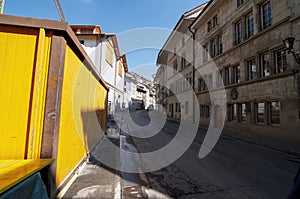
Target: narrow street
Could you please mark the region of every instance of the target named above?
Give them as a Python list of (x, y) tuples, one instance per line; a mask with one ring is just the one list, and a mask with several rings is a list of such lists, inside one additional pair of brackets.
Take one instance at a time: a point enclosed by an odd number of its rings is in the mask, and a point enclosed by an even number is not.
[[(150, 131), (155, 132), (164, 122), (164, 117), (155, 112), (139, 111), (131, 113), (122, 113), (115, 118), (116, 122), (109, 123), (107, 134), (96, 147), (89, 162), (79, 174), (63, 198), (120, 198), (124, 199), (143, 198), (178, 198), (183, 199), (216, 198), (286, 198), (291, 187), (300, 162), (300, 157), (275, 150), (249, 141), (245, 138), (223, 133), (217, 144), (209, 155), (203, 159), (199, 159), (198, 155), (202, 141), (206, 133), (206, 129), (199, 128), (197, 135), (188, 150), (178, 159), (170, 165), (155, 171), (148, 172), (148, 163), (142, 161), (141, 154), (155, 151), (163, 147), (173, 139), (180, 125), (173, 121), (166, 121), (161, 131), (152, 137), (145, 138)], [(149, 130), (150, 120), (149, 113), (153, 121), (159, 121), (156, 128), (152, 122)], [(106, 166), (108, 162), (100, 162), (109, 156), (110, 166)], [(121, 153), (118, 147), (125, 150), (125, 153)], [(110, 142), (117, 147), (111, 147)], [(138, 133), (145, 134), (138, 137)], [(134, 152), (134, 156), (129, 154)]]
[[(299, 157), (280, 152), (239, 139), (229, 135), (223, 134), (212, 152), (205, 159), (198, 159), (198, 153), (201, 145), (200, 144), (206, 132), (206, 129), (200, 129), (195, 140), (188, 150), (176, 161), (170, 165), (157, 171), (146, 173), (145, 174), (149, 188), (170, 197), (179, 198), (285, 198), (291, 186), (298, 167), (300, 162)], [(162, 131), (150, 138), (145, 139), (137, 138), (131, 139), (139, 152), (148, 152), (156, 150), (165, 145), (173, 138), (178, 128), (179, 124), (171, 121), (167, 121)], [(146, 126), (150, 121), (147, 111), (130, 113), (132, 119), (140, 126), (140, 133), (143, 133), (143, 126)], [(148, 198), (157, 198), (151, 195), (150, 190), (148, 192)], [(135, 128), (135, 133), (139, 130)]]

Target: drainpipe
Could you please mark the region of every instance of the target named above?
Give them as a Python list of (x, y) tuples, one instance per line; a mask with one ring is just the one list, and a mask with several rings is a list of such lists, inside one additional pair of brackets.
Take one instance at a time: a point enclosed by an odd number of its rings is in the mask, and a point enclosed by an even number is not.
[[(193, 79), (192, 84), (193, 92), (195, 92), (195, 49), (196, 45), (195, 38), (195, 32), (193, 32), (193, 29), (192, 31), (191, 26), (189, 26), (189, 30), (192, 34), (193, 49), (192, 52), (193, 50), (192, 61), (192, 73)], [(195, 123), (195, 97), (193, 94), (193, 123)]]

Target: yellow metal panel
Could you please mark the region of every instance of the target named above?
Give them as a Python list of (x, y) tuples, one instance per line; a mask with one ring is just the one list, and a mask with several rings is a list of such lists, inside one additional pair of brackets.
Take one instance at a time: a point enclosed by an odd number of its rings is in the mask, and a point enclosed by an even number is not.
[(62, 99), (58, 149), (57, 163), (56, 182), (58, 187), (66, 177), (86, 154), (102, 136), (101, 126), (103, 122), (99, 119), (99, 115), (105, 110), (105, 102), (107, 91), (85, 66), (68, 45), (66, 49), (65, 65), (64, 78), (62, 92)]
[(36, 58), (35, 71), (34, 84), (32, 102), (32, 106), (30, 122), (30, 131), (28, 137), (28, 148), (27, 159), (36, 159), (40, 157), (41, 148), (42, 130), (43, 132), (44, 113), (45, 103), (47, 82), (48, 72), (49, 59), (50, 55), (50, 47), (51, 39), (48, 35), (47, 37), (45, 31), (42, 27), (39, 32), (39, 33)]
[(37, 160), (0, 160), (0, 194), (4, 192), (23, 180), (31, 175), (36, 172), (53, 162), (53, 159), (39, 159)]
[(30, 107), (30, 97), (31, 92), (33, 68), (34, 64), (37, 37), (38, 31), (34, 30), (30, 30), (13, 28), (0, 26), (0, 47), (1, 45), (0, 58), (1, 62), (0, 67), (0, 107), (1, 111), (0, 118), (0, 159), (23, 159), (26, 151), (26, 137), (28, 130), (28, 118)]

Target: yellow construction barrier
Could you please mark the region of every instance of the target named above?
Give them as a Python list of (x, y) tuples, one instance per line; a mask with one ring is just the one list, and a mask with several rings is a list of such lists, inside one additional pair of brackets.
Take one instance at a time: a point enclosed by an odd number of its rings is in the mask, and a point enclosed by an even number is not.
[[(66, 22), (29, 18), (1, 15), (0, 20), (0, 103), (0, 162), (6, 163), (13, 160), (18, 161), (26, 160), (54, 159), (54, 161), (49, 169), (50, 175), (48, 184), (53, 185), (49, 188), (52, 195), (71, 176), (75, 168), (84, 160), (91, 149), (101, 138), (106, 127), (106, 106), (108, 89), (80, 44), (74, 33)], [(2, 170), (3, 177), (6, 171)], [(2, 168), (0, 163), (0, 174)]]

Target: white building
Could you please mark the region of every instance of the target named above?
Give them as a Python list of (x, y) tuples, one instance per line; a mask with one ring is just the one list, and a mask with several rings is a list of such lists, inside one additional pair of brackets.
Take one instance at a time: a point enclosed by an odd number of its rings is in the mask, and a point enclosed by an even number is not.
[(125, 84), (124, 88), (125, 94), (125, 107), (132, 111), (137, 110), (143, 109), (147, 108), (151, 106), (155, 108), (155, 93), (156, 95), (155, 87), (153, 82), (137, 74), (128, 72), (125, 77)]
[(97, 70), (101, 76), (105, 81), (109, 88), (108, 99), (108, 103), (109, 113), (112, 114), (116, 111), (124, 109), (125, 102), (124, 101), (124, 80), (125, 74), (128, 70), (126, 58), (126, 54), (121, 54), (119, 50), (116, 34), (105, 34), (101, 32), (100, 26), (96, 26), (92, 25), (88, 26), (80, 25), (71, 26), (73, 30), (77, 36), (85, 50), (95, 65)]

